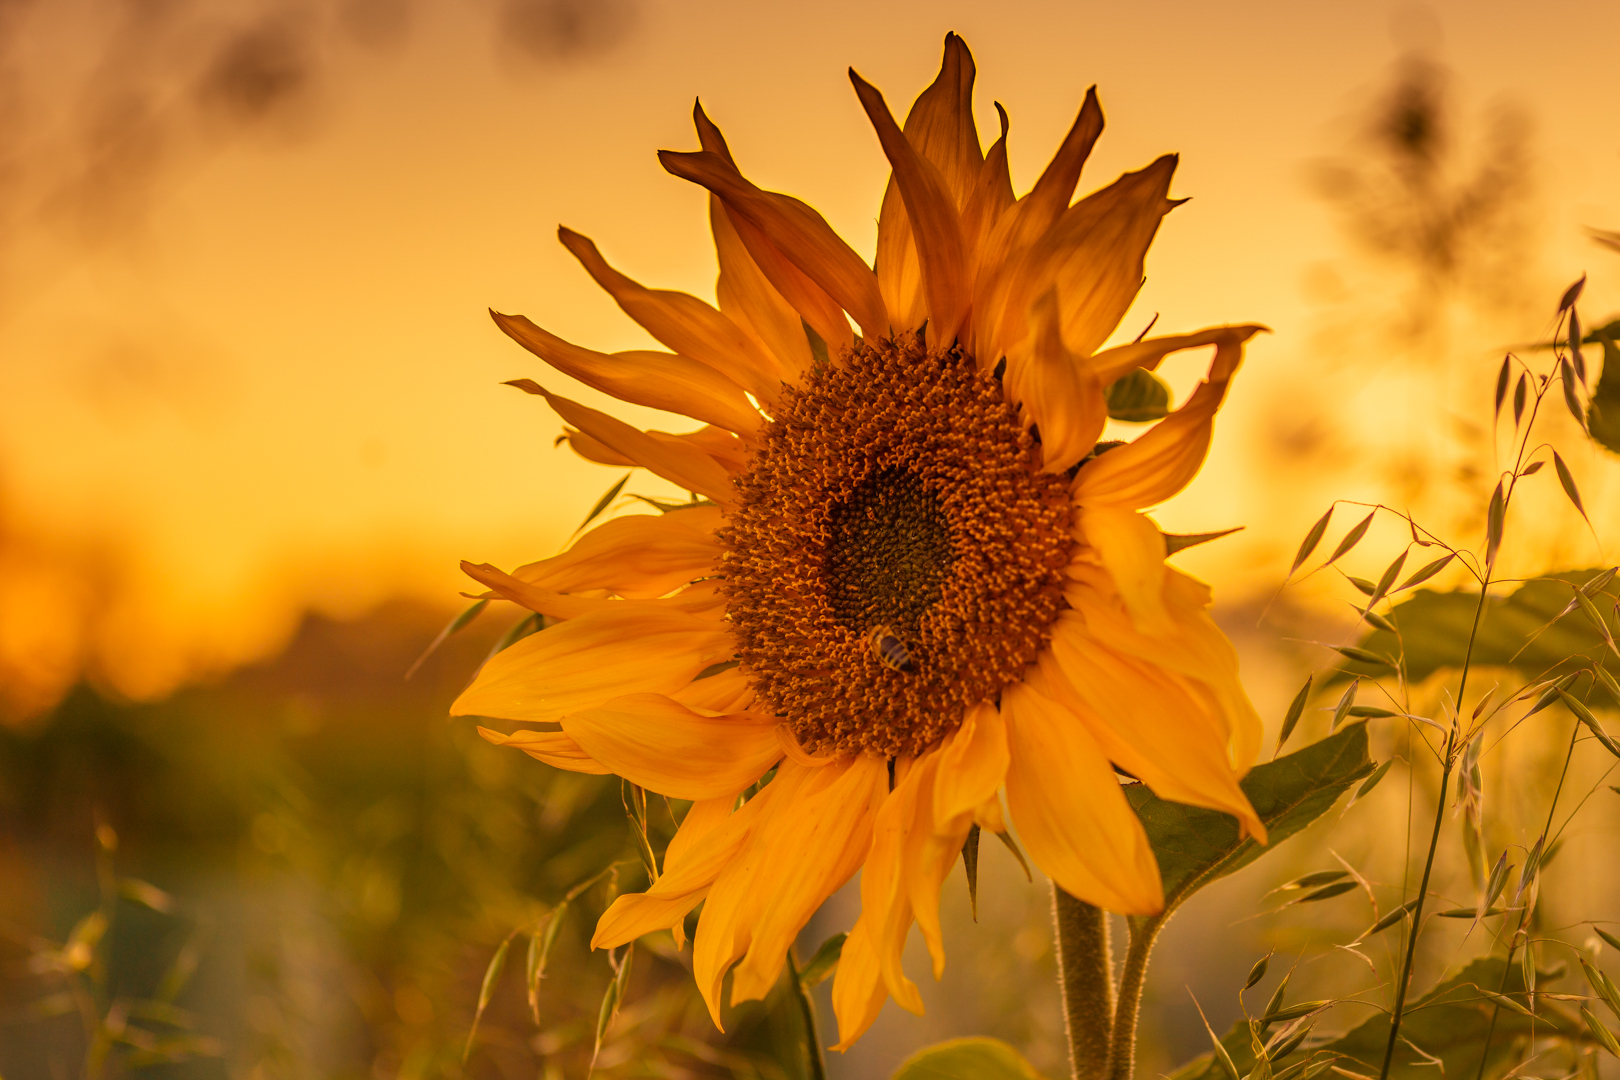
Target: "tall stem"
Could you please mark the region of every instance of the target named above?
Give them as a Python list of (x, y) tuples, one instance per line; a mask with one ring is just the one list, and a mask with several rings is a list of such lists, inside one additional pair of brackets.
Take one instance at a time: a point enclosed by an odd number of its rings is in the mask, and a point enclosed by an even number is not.
[(1165, 916), (1161, 914), (1129, 924), (1130, 938), (1120, 984), (1109, 1058), (1108, 1080), (1131, 1080), (1134, 1072), (1134, 1058), (1137, 1027), (1148, 959)]
[(1060, 981), (1073, 1080), (1103, 1080), (1107, 1075), (1114, 1009), (1111, 945), (1106, 912), (1064, 892), (1054, 881), (1052, 889)]
[(801, 978), (801, 970), (794, 946), (790, 946), (787, 955), (787, 970), (792, 992), (799, 1006), (805, 1030), (805, 1048), (808, 1080), (826, 1080), (824, 1052), (821, 1045), (813, 1001)]

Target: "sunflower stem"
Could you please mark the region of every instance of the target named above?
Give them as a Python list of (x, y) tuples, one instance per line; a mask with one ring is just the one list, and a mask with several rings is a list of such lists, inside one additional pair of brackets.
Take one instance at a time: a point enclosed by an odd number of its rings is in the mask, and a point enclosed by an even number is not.
[(787, 971), (791, 989), (799, 1007), (805, 1032), (806, 1074), (808, 1080), (826, 1080), (826, 1072), (824, 1054), (820, 1041), (814, 1003), (801, 977), (801, 968), (796, 953), (796, 946), (790, 946), (787, 953)]
[(1105, 1080), (1113, 1026), (1114, 992), (1110, 938), (1106, 912), (1068, 894), (1054, 882), (1052, 888), (1060, 981), (1073, 1080)]
[(1115, 1009), (1107, 1075), (1108, 1080), (1131, 1080), (1134, 1073), (1136, 1034), (1148, 960), (1166, 916), (1162, 913), (1148, 918), (1128, 920), (1129, 938)]

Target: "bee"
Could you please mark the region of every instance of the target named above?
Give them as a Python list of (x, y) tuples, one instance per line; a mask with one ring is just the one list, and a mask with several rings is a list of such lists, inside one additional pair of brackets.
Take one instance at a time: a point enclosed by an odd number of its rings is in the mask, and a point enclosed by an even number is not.
[(893, 628), (885, 624), (877, 624), (866, 634), (866, 643), (878, 660), (885, 666), (896, 671), (910, 673), (916, 666), (909, 650)]

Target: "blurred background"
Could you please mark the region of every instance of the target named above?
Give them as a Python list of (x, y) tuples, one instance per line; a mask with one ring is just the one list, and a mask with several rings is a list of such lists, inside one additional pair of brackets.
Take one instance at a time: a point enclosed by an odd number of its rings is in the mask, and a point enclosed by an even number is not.
[[(963, 33), (978, 61), (980, 130), (1006, 105), (1015, 188), (1032, 183), (1094, 82), (1110, 122), (1080, 184), (1086, 192), (1171, 150), (1183, 155), (1173, 194), (1194, 199), (1167, 219), (1120, 337), (1258, 320), (1275, 332), (1254, 341), (1199, 481), (1155, 516), (1168, 531), (1245, 530), (1176, 559), (1216, 587), (1219, 619), (1241, 648), (1248, 687), (1273, 729), (1301, 681), (1352, 624), (1343, 586), (1321, 575), (1279, 592), (1298, 540), (1335, 498), (1385, 501), (1461, 544), (1475, 543), (1498, 468), (1489, 396), (1504, 351), (1540, 356), (1563, 288), (1584, 272), (1587, 325), (1620, 315), (1620, 256), (1600, 233), (1620, 228), (1620, 122), (1612, 103), (1620, 9), (1600, 2), (1463, 4), (735, 3), (718, 0), (8, 0), (0, 4), (0, 1076), (71, 1077), (103, 1055), (108, 1076), (173, 1057), (177, 1077), (583, 1076), (610, 961), (585, 949), (608, 883), (580, 894), (558, 937), (535, 1013), (524, 996), (520, 937), (462, 1064), (486, 966), (500, 943), (631, 849), (616, 781), (569, 775), (486, 745), (444, 709), (518, 613), (491, 609), (406, 680), (404, 674), (463, 601), (460, 558), (511, 566), (555, 553), (619, 474), (552, 447), (561, 425), (540, 401), (497, 384), (541, 369), (487, 320), (486, 307), (517, 313), (600, 351), (644, 347), (646, 340), (553, 239), (558, 222), (588, 234), (626, 274), (712, 299), (714, 270), (702, 191), (662, 173), (653, 151), (694, 148), (690, 106), (700, 96), (752, 180), (806, 199), (868, 257), (887, 167), (843, 73), (852, 64), (901, 111), (934, 75), (945, 31)], [(1206, 1048), (1193, 994), (1220, 1028), (1239, 1013), (1230, 989), (1267, 948), (1303, 955), (1295, 987), (1349, 981), (1376, 964), (1338, 949), (1366, 925), (1366, 909), (1251, 919), (1265, 890), (1341, 855), (1377, 883), (1399, 884), (1406, 854), (1396, 839), (1433, 795), (1404, 765), (1365, 802), (1199, 898), (1169, 928), (1152, 977), (1141, 1065), (1151, 1076)], [(959, 872), (945, 888), (950, 966), (920, 1019), (891, 1007), (833, 1075), (882, 1076), (922, 1042), (957, 1034), (998, 1034), (1056, 1076), (1062, 1056), (1046, 887), (987, 846), (974, 923)], [(638, 948), (629, 997), (597, 1064), (609, 1075), (798, 1075), (764, 1052), (791, 1012), (768, 1002), (715, 1033), (673, 948)], [(1544, 473), (1510, 524), (1503, 563), (1509, 577), (1606, 563), (1620, 516), (1617, 461), (1564, 418), (1548, 428), (1585, 494), (1589, 532)], [(1498, 848), (1535, 832), (1568, 730), (1525, 725), (1483, 761)], [(43, 957), (80, 955), (125, 995), (167, 1003), (168, 1047), (91, 1040), (82, 1003)], [(1553, 869), (1572, 919), (1617, 915), (1602, 865), (1614, 798), (1578, 763), (1570, 781), (1599, 794)], [(1380, 525), (1358, 551), (1355, 573), (1374, 577), (1405, 537)], [(848, 926), (859, 904), (847, 889), (807, 929), (803, 949)], [(1424, 958), (1434, 972), (1485, 946), (1464, 925)], [(1188, 354), (1164, 371), (1179, 396), (1202, 375), (1204, 357)], [(1375, 757), (1410, 755), (1404, 731), (1375, 729)], [(682, 421), (614, 403), (617, 415), (666, 429)], [(627, 491), (664, 495), (660, 481), (637, 474)]]

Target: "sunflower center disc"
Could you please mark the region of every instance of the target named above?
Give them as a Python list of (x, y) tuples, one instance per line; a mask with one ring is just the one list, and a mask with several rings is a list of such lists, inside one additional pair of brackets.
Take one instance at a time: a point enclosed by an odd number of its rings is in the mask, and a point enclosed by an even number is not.
[[(1049, 639), (1073, 542), (1066, 479), (1039, 471), (1039, 449), (997, 382), (960, 351), (929, 351), (907, 334), (903, 341), (860, 346), (809, 373), (803, 386), (786, 390), (760, 447), (736, 482), (741, 499), (718, 536), (726, 550), (723, 588), (742, 663), (766, 705), (789, 722), (803, 746), (813, 753), (916, 754), (956, 728), (965, 710), (1020, 679)], [(896, 645), (908, 660), (905, 671), (894, 663)], [(887, 662), (872, 640), (887, 638)]]

